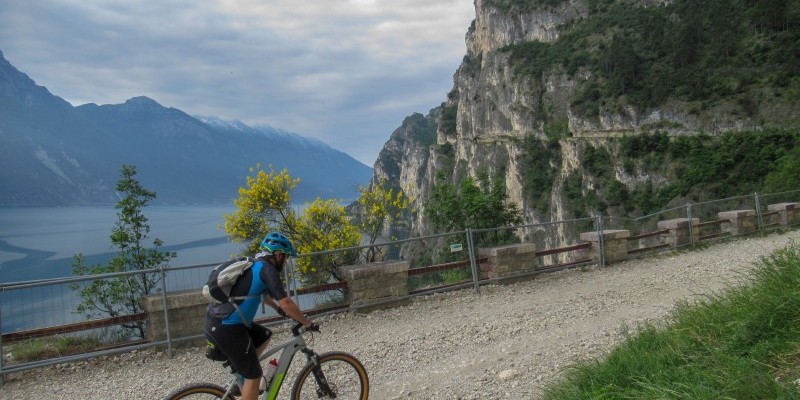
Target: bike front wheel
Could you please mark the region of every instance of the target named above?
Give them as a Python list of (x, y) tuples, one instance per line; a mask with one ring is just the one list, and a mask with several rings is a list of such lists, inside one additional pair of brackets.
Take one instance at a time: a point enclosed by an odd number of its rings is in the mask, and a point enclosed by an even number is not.
[(340, 352), (330, 352), (318, 355), (318, 364), (308, 363), (300, 372), (294, 385), (291, 398), (295, 400), (329, 398), (352, 400), (368, 400), (369, 383), (366, 371), (362, 363), (355, 357), (349, 354)]
[(192, 400), (216, 399), (231, 400), (235, 400), (235, 398), (229, 395), (225, 397), (226, 390), (221, 386), (208, 383), (193, 383), (180, 387), (169, 394), (164, 400), (177, 400), (181, 399)]

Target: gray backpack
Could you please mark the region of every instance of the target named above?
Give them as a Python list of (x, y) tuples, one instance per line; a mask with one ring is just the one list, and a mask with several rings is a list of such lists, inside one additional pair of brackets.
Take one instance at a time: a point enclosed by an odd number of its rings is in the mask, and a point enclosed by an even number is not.
[(247, 324), (246, 318), (236, 303), (237, 300), (243, 300), (251, 296), (231, 296), (231, 290), (241, 276), (255, 263), (255, 259), (248, 257), (240, 257), (229, 260), (218, 265), (212, 270), (206, 283), (202, 289), (203, 296), (207, 298), (211, 304), (210, 309), (212, 315), (221, 318), (227, 317), (234, 309), (238, 312), (243, 322)]

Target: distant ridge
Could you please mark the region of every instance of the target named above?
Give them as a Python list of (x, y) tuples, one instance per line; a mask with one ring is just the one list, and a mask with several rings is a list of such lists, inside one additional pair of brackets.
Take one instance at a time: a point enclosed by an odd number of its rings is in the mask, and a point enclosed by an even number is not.
[(250, 127), (239, 121), (227, 121), (214, 117), (192, 116), (176, 108), (168, 108), (145, 96), (134, 97), (121, 104), (106, 105), (86, 104), (76, 107), (40, 86), (13, 66), (0, 51), (0, 188), (0, 206), (53, 206), (114, 204), (117, 200), (114, 188), (122, 164), (134, 164), (138, 171), (137, 178), (149, 189), (157, 193), (157, 204), (225, 204), (238, 196), (238, 188), (244, 185), (250, 167), (260, 164), (264, 168), (287, 169), (292, 176), (302, 179), (293, 195), (296, 202), (310, 201), (317, 197), (349, 200), (356, 198), (358, 186), (367, 184), (372, 176), (372, 169), (343, 152), (332, 148), (321, 141), (267, 126)]

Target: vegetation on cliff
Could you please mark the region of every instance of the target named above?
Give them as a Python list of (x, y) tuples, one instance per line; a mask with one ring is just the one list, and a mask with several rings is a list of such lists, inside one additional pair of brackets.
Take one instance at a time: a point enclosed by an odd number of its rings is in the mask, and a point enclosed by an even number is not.
[[(478, 14), (467, 40), (487, 43), (468, 43), (468, 48), (490, 53), (467, 54), (436, 120), (440, 143), (427, 146), (432, 161), (416, 175), (420, 206), (434, 194), (423, 189), (442, 182), (433, 172), (442, 172), (453, 187), (483, 167), (493, 173), (504, 169), (516, 175), (509, 178), (511, 200), (519, 204), (527, 223), (602, 214), (614, 216), (643, 216), (675, 205), (748, 194), (800, 189), (800, 115), (796, 112), (800, 98), (800, 2), (783, 0), (635, 1), (587, 0), (487, 0), (477, 3)], [(399, 177), (404, 164), (419, 166), (419, 159), (412, 160), (399, 155), (382, 168)], [(552, 28), (559, 31), (552, 42), (518, 39)], [(499, 50), (500, 57), (493, 57), (493, 38), (498, 42), (520, 40)], [(420, 220), (421, 232), (433, 225)], [(556, 27), (547, 25), (554, 21), (567, 21)]]
[[(525, 41), (505, 47), (516, 77), (542, 83), (550, 73), (564, 74), (577, 83), (569, 98), (570, 114), (589, 119), (622, 113), (629, 106), (641, 113), (678, 101), (687, 117), (749, 121), (760, 129), (731, 131), (715, 136), (699, 131), (690, 136), (670, 137), (662, 131), (676, 126), (641, 126), (643, 134), (633, 133), (625, 137), (578, 144), (580, 170), (560, 171), (561, 144), (551, 139), (570, 137), (570, 131), (554, 134), (553, 123), (558, 118), (550, 111), (537, 116), (543, 123), (548, 140), (532, 139), (524, 141), (525, 154), (518, 158), (527, 202), (535, 212), (546, 216), (553, 187), (559, 178), (563, 184), (563, 200), (572, 217), (586, 216), (597, 212), (617, 215), (645, 214), (662, 209), (677, 200), (699, 201), (757, 192), (797, 189), (800, 185), (797, 177), (800, 136), (796, 128), (800, 122), (796, 110), (800, 94), (800, 2), (780, 0), (755, 1), (733, 0), (646, 2), (622, 2), (606, 0), (588, 0), (580, 16), (559, 27), (559, 38), (553, 42)], [(563, 0), (491, 0), (486, 4), (510, 15), (517, 13), (557, 12), (570, 4)]]
[[(674, 199), (688, 199), (692, 201), (704, 201), (760, 192), (774, 193), (800, 188), (800, 131), (793, 129), (767, 129), (747, 132), (729, 132), (716, 136), (702, 134), (671, 137), (661, 132), (607, 139), (602, 146), (585, 143), (580, 148), (579, 158), (581, 170), (567, 173), (562, 177), (564, 201), (574, 217), (585, 217), (597, 212), (613, 215), (643, 215), (667, 208)], [(532, 139), (525, 145), (530, 152), (520, 158), (526, 172), (524, 183), (526, 195), (537, 211), (545, 213), (553, 180), (560, 162), (551, 162), (544, 150), (545, 142)], [(549, 141), (552, 154), (559, 154), (560, 146)], [(652, 177), (660, 177), (663, 183), (654, 184)], [(649, 177), (650, 179), (634, 179), (634, 177)], [(595, 190), (585, 190), (588, 185)]]
[[(589, 0), (588, 15), (559, 28), (561, 33), (559, 39), (552, 43), (529, 41), (511, 45), (506, 48), (518, 75), (540, 79), (546, 71), (557, 67), (573, 77), (580, 71), (589, 73), (590, 79), (583, 79), (571, 99), (572, 110), (588, 117), (595, 117), (604, 112), (616, 112), (623, 106), (633, 106), (641, 109), (661, 105), (671, 98), (692, 103), (696, 113), (725, 102), (731, 105), (733, 113), (745, 117), (764, 117), (758, 110), (775, 102), (796, 104), (800, 97), (800, 12), (800, 2), (780, 0), (751, 1), (747, 0), (714, 0), (704, 1), (676, 0), (664, 5), (647, 7), (630, 2), (603, 0)], [(564, 2), (558, 0), (532, 1), (495, 0), (493, 4), (509, 12), (525, 12), (552, 7)]]

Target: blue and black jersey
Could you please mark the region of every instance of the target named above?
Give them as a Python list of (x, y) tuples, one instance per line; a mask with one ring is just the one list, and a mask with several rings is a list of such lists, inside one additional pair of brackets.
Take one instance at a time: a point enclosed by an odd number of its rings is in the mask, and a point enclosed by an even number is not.
[[(235, 312), (230, 312), (228, 315), (229, 309), (225, 307), (225, 313), (227, 316), (215, 313), (216, 310), (208, 309), (211, 315), (222, 319), (222, 325), (236, 325), (238, 324), (247, 325), (251, 324), (257, 312), (261, 302), (262, 296), (271, 296), (276, 302), (288, 296), (287, 295), (280, 280), (280, 274), (274, 266), (262, 258), (257, 260), (252, 267), (245, 272), (231, 289), (231, 297), (247, 297), (246, 299), (235, 301), (243, 313)], [(247, 321), (243, 322), (240, 314), (243, 314)]]

